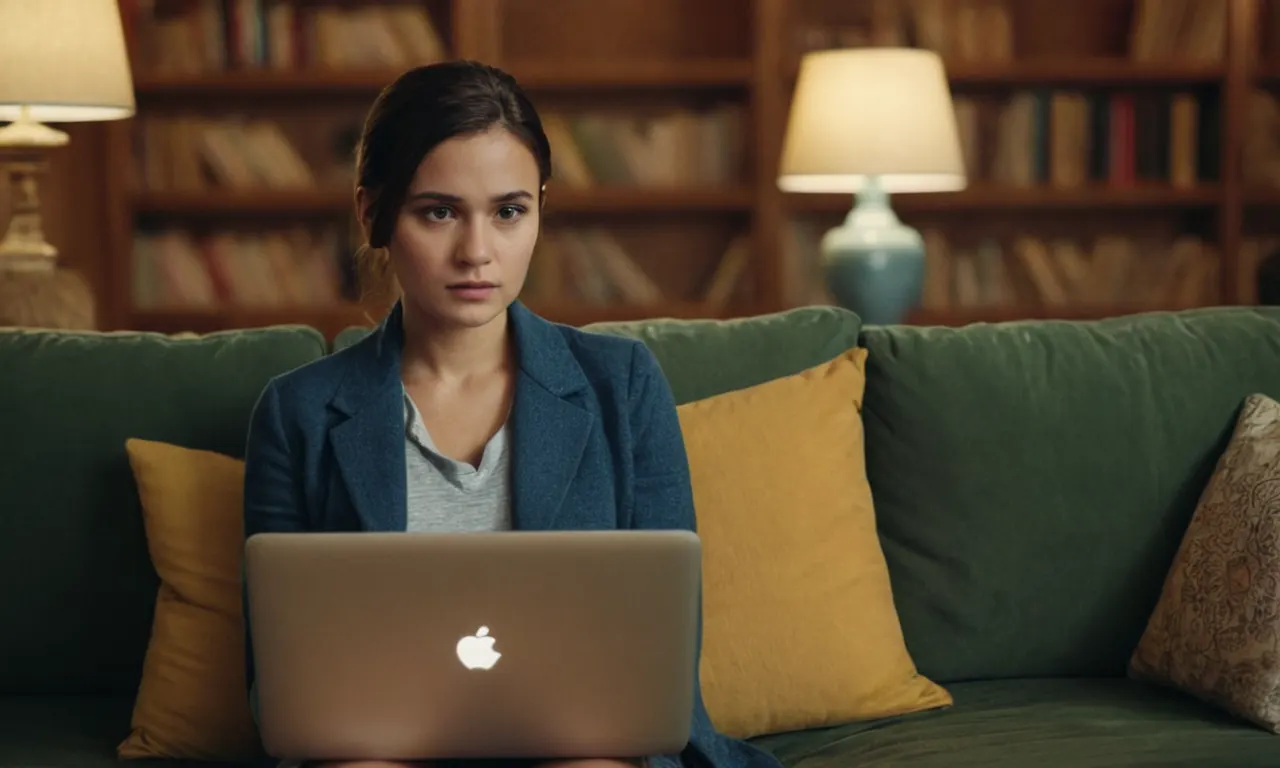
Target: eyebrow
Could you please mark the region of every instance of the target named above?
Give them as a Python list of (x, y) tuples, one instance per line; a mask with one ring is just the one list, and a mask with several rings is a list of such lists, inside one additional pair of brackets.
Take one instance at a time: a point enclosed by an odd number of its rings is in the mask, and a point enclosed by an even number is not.
[[(449, 203), (460, 203), (464, 202), (462, 197), (447, 193), (432, 191), (424, 191), (410, 195), (408, 201), (428, 200)], [(533, 194), (523, 190), (516, 190), (491, 198), (492, 203), (507, 203), (522, 200), (533, 200)]]

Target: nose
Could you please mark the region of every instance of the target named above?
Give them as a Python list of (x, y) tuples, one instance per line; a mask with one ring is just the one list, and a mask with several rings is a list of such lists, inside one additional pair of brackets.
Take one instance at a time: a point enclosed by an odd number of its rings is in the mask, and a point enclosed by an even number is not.
[(487, 221), (482, 217), (474, 217), (465, 228), (459, 246), (456, 250), (458, 261), (467, 266), (481, 266), (493, 260), (493, 246), (491, 229)]

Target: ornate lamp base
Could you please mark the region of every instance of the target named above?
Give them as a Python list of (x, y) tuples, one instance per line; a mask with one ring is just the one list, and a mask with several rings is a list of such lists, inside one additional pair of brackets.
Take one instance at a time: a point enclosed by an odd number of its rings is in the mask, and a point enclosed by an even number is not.
[(34, 271), (0, 270), (0, 327), (15, 327), (69, 330), (95, 330), (97, 326), (94, 296), (88, 284), (78, 272), (65, 269)]
[(10, 326), (76, 330), (92, 330), (97, 327), (94, 296), (87, 282), (75, 271), (56, 268), (58, 252), (45, 238), (40, 211), (39, 180), (48, 168), (47, 152), (68, 142), (67, 133), (31, 120), (25, 108), (18, 119), (0, 130), (0, 170), (11, 187), (11, 218), (0, 244), (0, 326)]
[(902, 324), (919, 304), (923, 288), (925, 265), (925, 252), (921, 234), (899, 220), (889, 204), (888, 197), (876, 178), (872, 176), (858, 194), (855, 205), (842, 224), (826, 233), (821, 245), (825, 277), (829, 291), (839, 304), (857, 313), (866, 325)]

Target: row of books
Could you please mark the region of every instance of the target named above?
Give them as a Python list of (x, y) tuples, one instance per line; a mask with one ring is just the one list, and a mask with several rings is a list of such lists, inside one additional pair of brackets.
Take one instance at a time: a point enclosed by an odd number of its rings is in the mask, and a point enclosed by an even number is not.
[(1186, 62), (1215, 62), (1223, 60), (1225, 54), (1228, 2), (1223, 0), (1136, 0), (1129, 42), (1131, 59), (1141, 62), (1176, 60)]
[(552, 148), (553, 176), (571, 186), (616, 185), (662, 186), (683, 185), (725, 185), (740, 181), (744, 175), (746, 146), (745, 109), (739, 104), (723, 104), (700, 111), (683, 109), (642, 116), (588, 113), (569, 114), (552, 112), (544, 116), (543, 124)]
[[(589, 306), (625, 305), (630, 306), (652, 306), (672, 298), (659, 281), (646, 271), (641, 258), (634, 257), (610, 231), (602, 227), (558, 228), (542, 233), (531, 266), (527, 289), (541, 301), (549, 303), (565, 302)], [(740, 235), (731, 239), (715, 263), (713, 271), (699, 290), (696, 300), (713, 309), (721, 309), (733, 303), (747, 286), (752, 247), (748, 236)]]
[(1015, 0), (871, 0), (864, 4), (862, 18), (853, 23), (835, 24), (801, 22), (796, 31), (795, 45), (798, 54), (812, 50), (874, 46), (891, 47), (910, 46), (932, 50), (950, 62), (1009, 61), (1014, 57), (1014, 25), (1010, 2)]
[[(349, 236), (335, 226), (317, 230), (296, 227), (248, 233), (222, 230), (196, 232), (175, 228), (135, 232), (133, 248), (133, 301), (139, 309), (173, 309), (330, 307), (354, 294)], [(524, 294), (548, 303), (567, 302), (595, 306), (623, 304), (634, 306), (657, 305), (670, 298), (661, 284), (605, 228), (556, 228), (543, 233), (533, 259)], [(746, 236), (733, 237), (698, 297), (710, 307), (722, 308), (734, 300), (747, 282), (751, 246)]]
[[(141, 187), (152, 190), (248, 189), (296, 189), (316, 187), (322, 180), (332, 186), (349, 183), (350, 153), (336, 151), (331, 133), (342, 133), (342, 123), (327, 127), (321, 119), (287, 129), (277, 121), (236, 116), (216, 118), (187, 114), (139, 118), (135, 136), (135, 175)], [(728, 185), (740, 181), (744, 174), (746, 146), (743, 108), (729, 104), (701, 111), (679, 110), (639, 117), (591, 113), (571, 114), (549, 113), (543, 120), (552, 148), (555, 179), (573, 187), (612, 184), (660, 186)]]
[(261, 189), (297, 189), (314, 187), (318, 179), (316, 175), (278, 124), (262, 119), (212, 119), (196, 116), (144, 118), (138, 121), (136, 129), (136, 177), (144, 188), (152, 190), (196, 190), (208, 188), (221, 188), (238, 190)]
[(342, 299), (342, 273), (336, 258), (343, 236), (336, 230), (291, 229), (261, 233), (218, 231), (198, 234), (178, 229), (135, 233), (133, 248), (133, 304), (140, 309), (207, 309), (229, 306), (255, 308), (330, 307)]
[[(867, 0), (863, 17), (857, 23), (834, 25), (801, 23), (794, 41), (799, 52), (816, 49), (873, 46), (912, 46), (936, 51), (949, 62), (1009, 61), (1015, 57), (1016, 18), (1009, 0)], [(1228, 2), (1224, 0), (1135, 0), (1127, 39), (1130, 58), (1142, 62), (1173, 60), (1193, 62), (1221, 61), (1224, 56)]]
[(180, 7), (175, 14), (170, 7), (145, 0), (131, 0), (122, 5), (137, 31), (139, 58), (144, 71), (166, 75), (196, 75), (243, 69), (287, 70), (313, 68), (339, 71), (364, 70), (390, 71), (446, 59), (447, 45), (422, 3), (403, 3), (348, 5), (297, 3), (292, 0), (195, 0)]
[(1280, 101), (1272, 93), (1261, 90), (1253, 90), (1250, 95), (1245, 116), (1242, 147), (1242, 176), (1245, 183), (1253, 187), (1266, 188), (1280, 188)]
[[(1219, 246), (1202, 238), (1169, 232), (1146, 232), (1140, 235), (1109, 233), (1074, 236), (1047, 235), (1027, 230), (1000, 237), (967, 237), (929, 227), (922, 232), (926, 249), (926, 273), (921, 306), (934, 311), (1008, 307), (1041, 308), (1098, 307), (1124, 305), (1182, 307), (1218, 303), (1221, 295), (1221, 262)], [(830, 303), (834, 300), (827, 291), (820, 258), (820, 240), (825, 229), (814, 220), (793, 222), (789, 227), (783, 258), (784, 296), (793, 304)], [(1241, 270), (1247, 270), (1266, 246), (1253, 238), (1241, 250)], [(1280, 245), (1280, 238), (1271, 239), (1273, 246)]]
[(990, 238), (971, 245), (952, 243), (941, 232), (925, 232), (927, 257), (923, 307), (934, 310), (1008, 306), (1037, 307), (1102, 306), (1122, 304), (1178, 307), (1214, 303), (1219, 295), (1219, 260), (1216, 248), (1198, 238), (1186, 235), (1169, 242), (1153, 243), (1125, 236), (1106, 235), (1087, 240), (1076, 238), (1044, 239), (1023, 234), (1008, 241)]
[(1016, 91), (1004, 98), (956, 97), (955, 109), (964, 157), (972, 178), (1012, 186), (1050, 185), (1063, 188), (1102, 184), (1125, 186), (1140, 182), (1165, 183), (1181, 188), (1217, 179), (1219, 171), (1220, 102), (1216, 94), (1173, 93), (1161, 91), (1103, 91), (1086, 93), (1070, 90), (1035, 89)]

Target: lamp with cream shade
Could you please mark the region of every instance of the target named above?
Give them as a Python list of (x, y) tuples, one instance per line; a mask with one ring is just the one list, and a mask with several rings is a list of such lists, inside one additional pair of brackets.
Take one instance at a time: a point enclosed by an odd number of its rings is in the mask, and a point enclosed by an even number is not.
[[(9, 180), (11, 217), (0, 246), (0, 323), (63, 327), (85, 325), (84, 315), (92, 316), (92, 295), (76, 275), (56, 273), (57, 251), (45, 238), (40, 212), (39, 181), (47, 169), (49, 152), (68, 143), (68, 134), (45, 123), (104, 121), (131, 117), (135, 110), (133, 85), (117, 0), (0, 0), (0, 120), (11, 123), (0, 129), (0, 172)], [(43, 296), (44, 317), (30, 317), (41, 312), (32, 296)], [(73, 303), (66, 294), (79, 290), (82, 294)], [(66, 319), (68, 313), (78, 316), (73, 322)]]
[(918, 303), (923, 289), (925, 253), (920, 233), (899, 221), (889, 202), (890, 193), (956, 192), (966, 186), (966, 176), (950, 89), (941, 59), (932, 51), (902, 48), (860, 48), (810, 52), (803, 57), (786, 129), (778, 185), (785, 192), (854, 194), (857, 198), (842, 225), (828, 231), (822, 239), (822, 260), (828, 287), (838, 303), (858, 313), (866, 323), (877, 324), (902, 322)]

